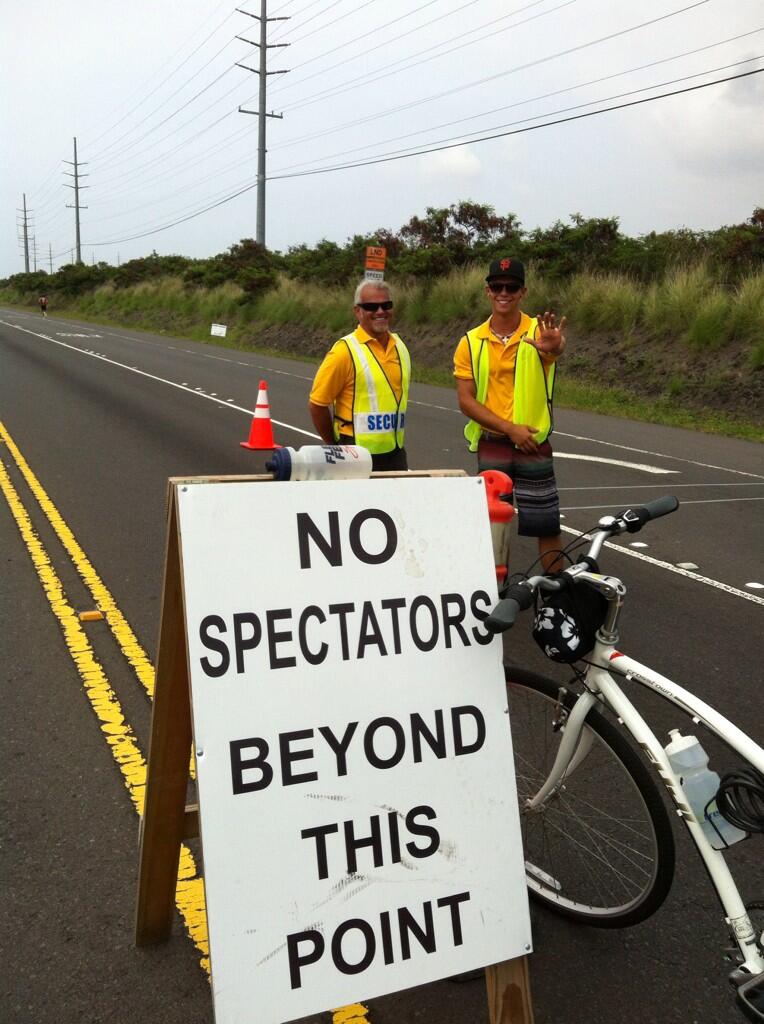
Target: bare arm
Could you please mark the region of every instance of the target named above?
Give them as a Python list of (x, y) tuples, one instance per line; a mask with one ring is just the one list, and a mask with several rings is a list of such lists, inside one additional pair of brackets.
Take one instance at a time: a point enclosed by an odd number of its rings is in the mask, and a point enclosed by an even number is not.
[(331, 411), (329, 407), (321, 406), (309, 401), (309, 411), (314, 425), (322, 440), (326, 444), (335, 444), (335, 439), (333, 433), (333, 419)]
[(478, 423), (487, 430), (499, 434), (504, 434), (521, 450), (527, 453), (532, 453), (538, 446), (534, 439), (536, 429), (527, 425), (515, 424), (498, 416), (477, 400), (474, 380), (457, 378), (457, 396), (460, 409), (464, 415)]

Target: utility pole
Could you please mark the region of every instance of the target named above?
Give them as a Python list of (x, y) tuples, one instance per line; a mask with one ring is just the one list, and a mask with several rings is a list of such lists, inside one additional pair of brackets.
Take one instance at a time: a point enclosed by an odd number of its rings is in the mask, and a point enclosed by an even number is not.
[(24, 192), (23, 197), (23, 209), (17, 211), (23, 215), (23, 230), (24, 252), (24, 257), (25, 273), (29, 273), (29, 247), (28, 224), (28, 213), (26, 205), (26, 196)]
[(266, 65), (267, 49), (284, 47), (290, 44), (267, 44), (267, 23), (271, 21), (290, 20), (287, 16), (267, 18), (267, 0), (261, 0), (261, 12), (259, 16), (237, 8), (239, 12), (260, 21), (260, 40), (257, 42), (236, 36), (241, 40), (259, 48), (259, 68), (252, 68), (237, 62), (237, 66), (259, 75), (259, 99), (257, 111), (238, 108), (239, 112), (259, 116), (258, 133), (257, 199), (256, 242), (265, 247), (265, 226), (266, 206), (265, 201), (266, 179), (266, 118), (270, 117), (282, 119), (284, 115), (266, 111), (266, 84), (267, 76), (273, 74), (285, 74), (287, 70), (267, 71)]
[(36, 236), (32, 235), (33, 267), (35, 273), (37, 270), (37, 253)]
[(86, 188), (89, 186), (80, 186), (79, 179), (88, 175), (80, 174), (77, 153), (77, 140), (74, 136), (74, 161), (63, 161), (74, 166), (74, 173), (66, 172), (63, 173), (74, 178), (74, 185), (65, 185), (74, 189), (75, 197), (75, 204), (66, 204), (67, 208), (75, 208), (76, 246), (77, 263), (81, 265), (80, 216), (80, 209), (87, 209), (87, 207), (81, 207), (79, 200), (79, 194), (80, 188)]
[(50, 274), (53, 275), (53, 266), (52, 249), (52, 245), (49, 241), (49, 262)]

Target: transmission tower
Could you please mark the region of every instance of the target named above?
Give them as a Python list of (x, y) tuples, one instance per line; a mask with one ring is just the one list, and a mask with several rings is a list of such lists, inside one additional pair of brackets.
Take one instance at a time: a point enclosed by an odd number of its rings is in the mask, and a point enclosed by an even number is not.
[(79, 184), (79, 179), (90, 175), (80, 174), (77, 153), (77, 140), (74, 136), (74, 161), (63, 161), (75, 167), (73, 174), (69, 172), (63, 172), (74, 179), (74, 184), (70, 185), (65, 182), (66, 186), (74, 189), (74, 196), (75, 200), (74, 204), (66, 204), (67, 208), (75, 208), (76, 247), (76, 263), (81, 265), (80, 217), (80, 209), (88, 209), (80, 205), (79, 198), (79, 192), (81, 188), (88, 188)]
[(30, 211), (27, 210), (26, 203), (26, 196), (24, 192), (23, 197), (23, 209), (17, 211), (23, 215), (23, 232), (25, 273), (29, 273), (29, 246), (28, 223), (28, 216)]
[(259, 48), (259, 68), (252, 68), (237, 62), (237, 66), (259, 75), (259, 101), (257, 110), (248, 110), (238, 106), (239, 112), (259, 116), (258, 133), (257, 199), (256, 241), (265, 248), (265, 225), (266, 205), (265, 201), (266, 181), (266, 117), (282, 119), (284, 115), (266, 111), (266, 83), (268, 75), (288, 73), (286, 70), (268, 71), (266, 67), (267, 49), (285, 47), (290, 44), (267, 44), (267, 25), (269, 21), (289, 20), (289, 17), (267, 17), (267, 0), (261, 0), (261, 10), (259, 16), (236, 8), (241, 13), (258, 20), (260, 24), (260, 40), (255, 41), (236, 36), (241, 40)]

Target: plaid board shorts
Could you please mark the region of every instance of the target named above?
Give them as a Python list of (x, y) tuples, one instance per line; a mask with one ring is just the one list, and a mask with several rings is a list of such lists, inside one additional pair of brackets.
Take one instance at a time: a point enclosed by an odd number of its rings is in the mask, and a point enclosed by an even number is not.
[(523, 536), (540, 537), (554, 537), (560, 533), (560, 519), (559, 498), (554, 474), (551, 444), (547, 441), (541, 444), (533, 454), (527, 454), (516, 448), (508, 438), (492, 435), (484, 435), (477, 444), (478, 471), (495, 470), (506, 473), (513, 480), (513, 495), (519, 518), (518, 533)]

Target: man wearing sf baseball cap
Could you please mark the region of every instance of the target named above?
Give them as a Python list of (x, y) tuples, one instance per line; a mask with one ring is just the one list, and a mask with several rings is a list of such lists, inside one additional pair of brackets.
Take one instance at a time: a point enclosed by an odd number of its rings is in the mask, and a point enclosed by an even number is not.
[(508, 474), (514, 483), (513, 492), (518, 511), (519, 535), (537, 536), (542, 563), (546, 572), (562, 567), (556, 558), (561, 546), (558, 496), (549, 437), (552, 431), (552, 400), (556, 362), (565, 347), (564, 316), (559, 323), (551, 310), (532, 318), (519, 308), (526, 293), (524, 264), (515, 257), (505, 256), (492, 260), (487, 274), (485, 292), (492, 308), (489, 319), (460, 338), (453, 360), (460, 410), (470, 419), (464, 431), (470, 450), (477, 453), (479, 471), (494, 469)]
[(506, 257), (493, 260), (490, 264), (486, 282), (490, 282), (494, 280), (505, 278), (511, 279), (523, 285), (525, 284), (525, 268), (521, 261), (515, 258)]

